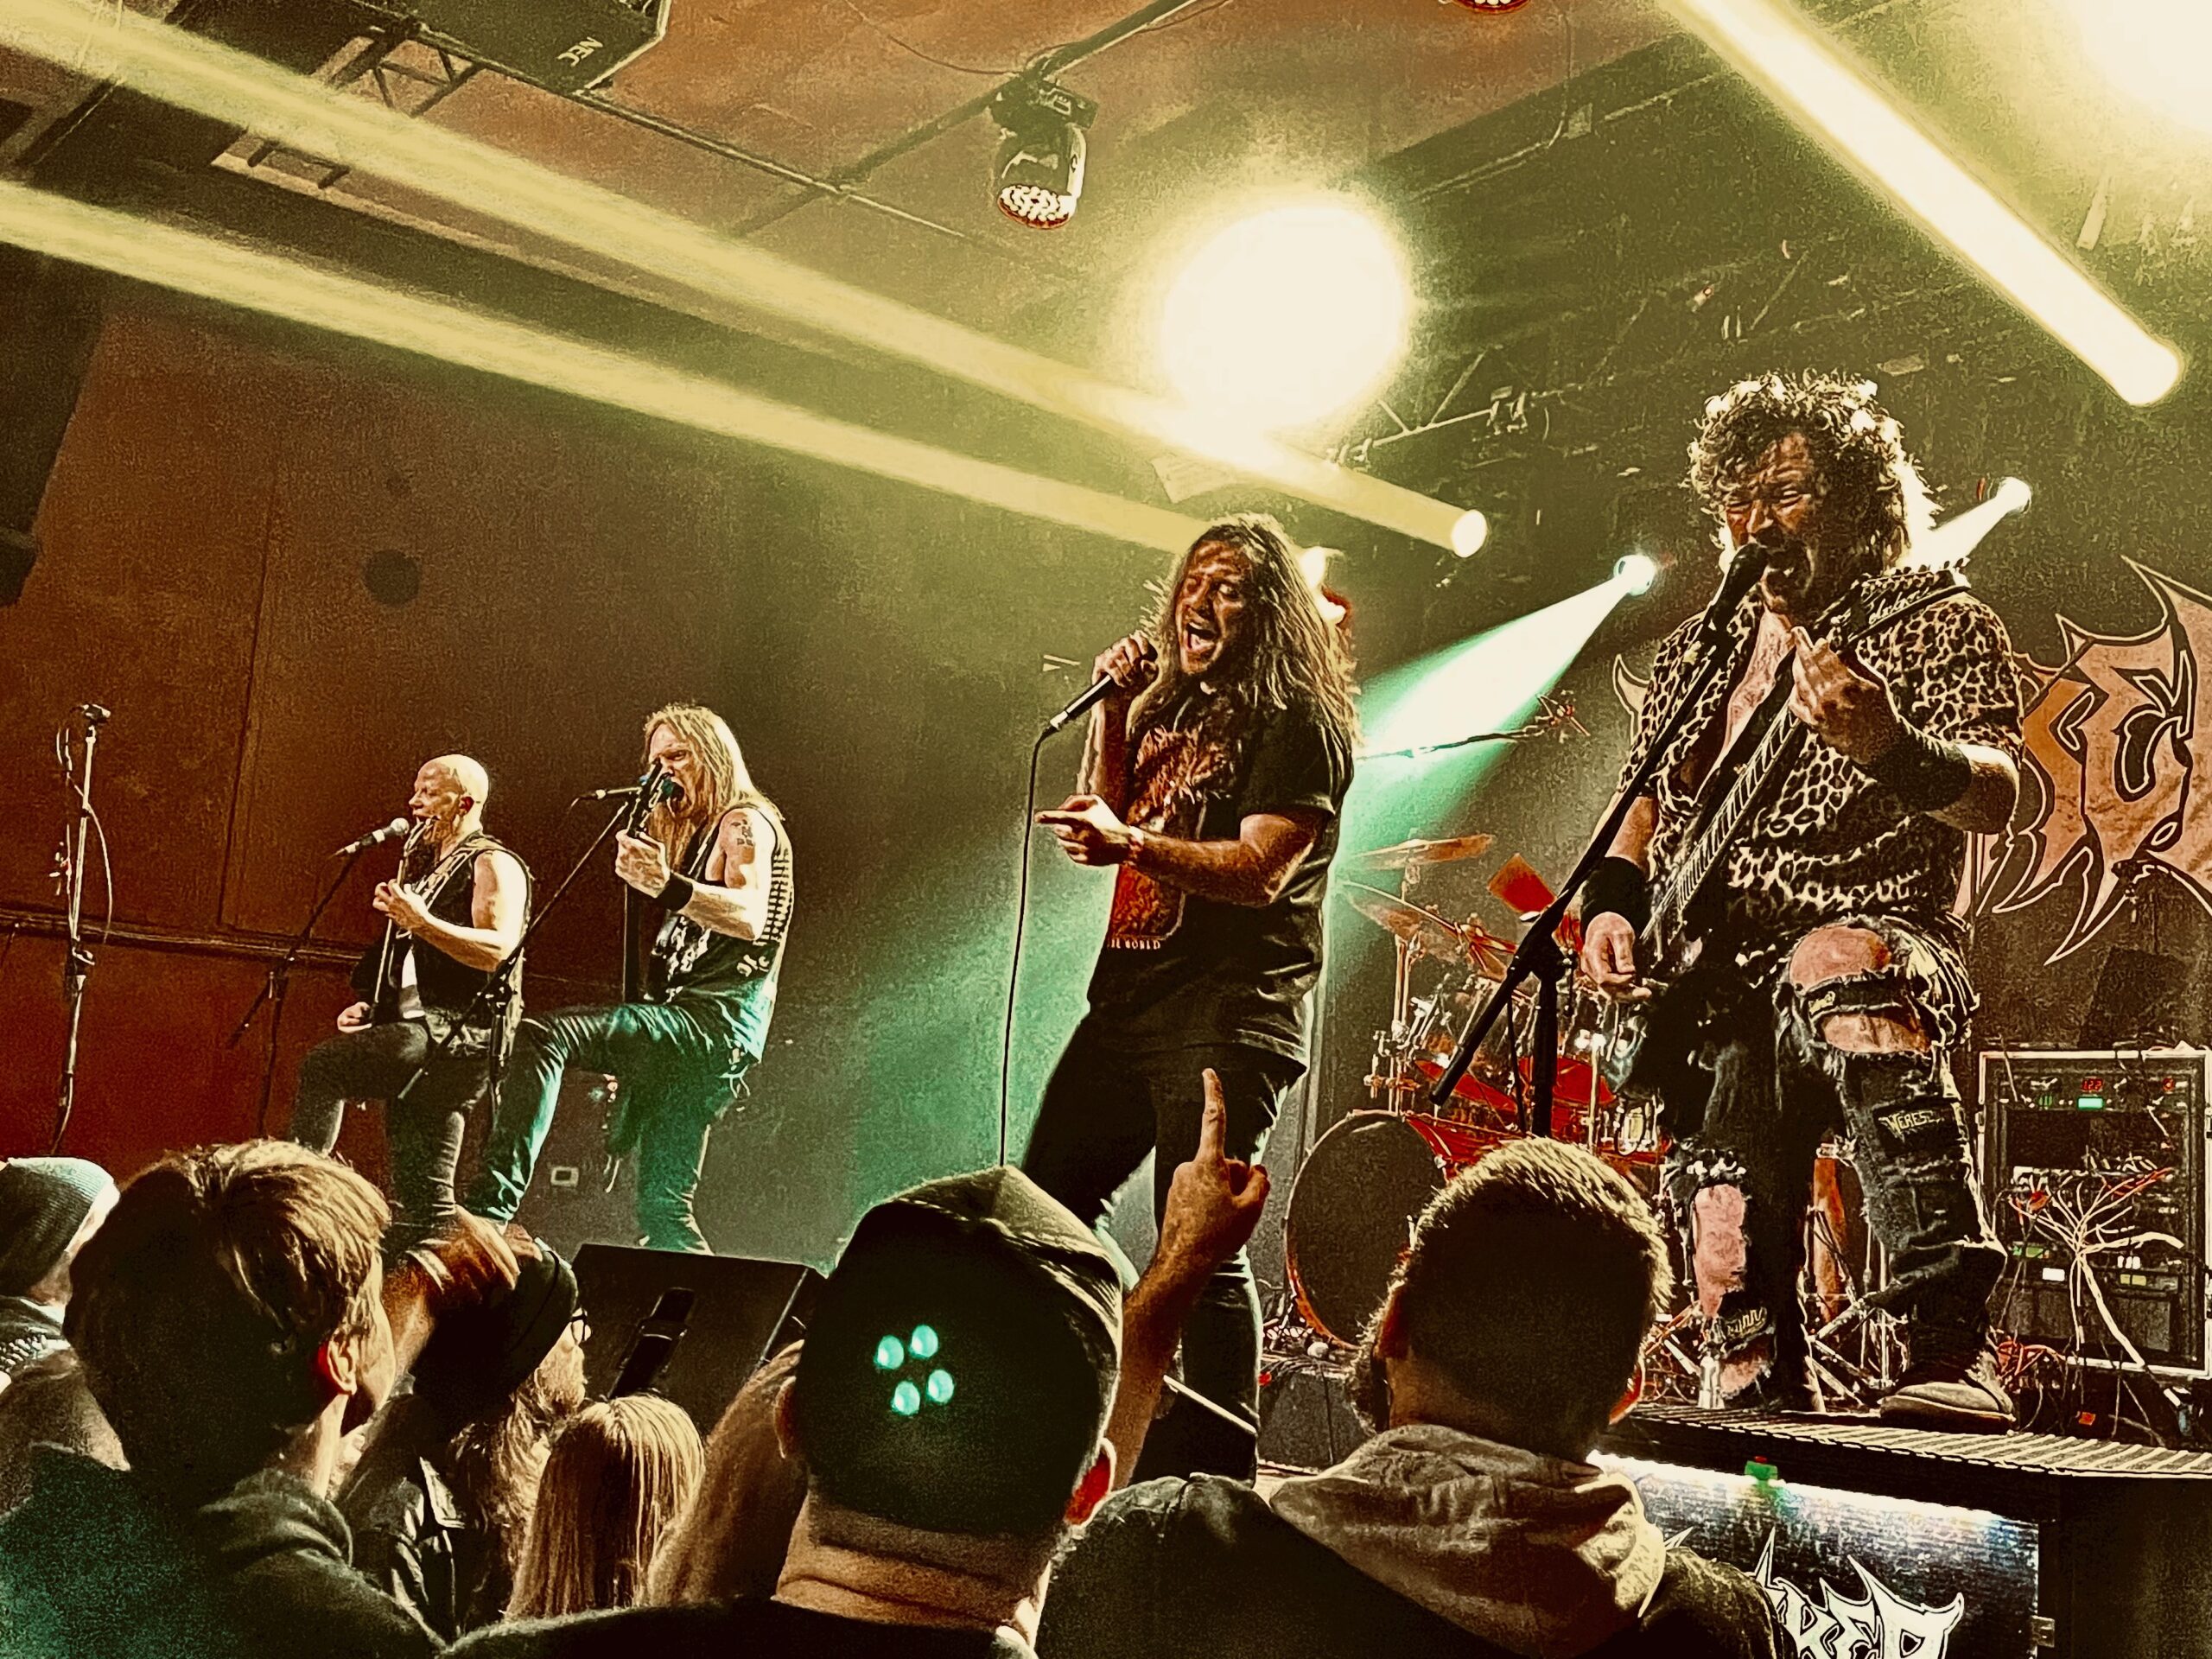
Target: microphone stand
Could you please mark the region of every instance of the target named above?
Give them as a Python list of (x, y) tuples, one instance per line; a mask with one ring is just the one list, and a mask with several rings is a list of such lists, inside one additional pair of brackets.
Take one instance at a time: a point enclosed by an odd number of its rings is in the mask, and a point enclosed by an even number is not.
[[(392, 1096), (393, 1102), (405, 1100), (430, 1068), (450, 1054), (459, 1036), (488, 1007), (503, 1004), (512, 993), (512, 979), (523, 962), (527, 945), (548, 915), (555, 910), (576, 878), (623, 823), (632, 809), (632, 802), (625, 798), (543, 904), (534, 907), (530, 919), (514, 950), (503, 958), (459, 1017), (426, 1052), (421, 1063)], [(494, 1031), (490, 1043), (493, 1074), (498, 1075), (504, 1033)]]
[[(99, 731), (109, 714), (97, 704), (85, 704), (76, 711), (86, 721), (81, 768), (75, 770), (75, 814), (63, 833), (62, 856), (67, 867), (67, 943), (63, 976), (63, 991), (68, 1018), (51, 1154), (60, 1154), (73, 1109), (83, 999), (94, 959), (83, 938), (82, 918), (89, 831), (92, 818), (91, 798), (92, 768)], [(56, 737), (66, 774), (70, 771), (67, 751), (67, 728)]]
[(1651, 740), (1635, 773), (1623, 787), (1551, 902), (1532, 922), (1511, 957), (1506, 973), (1470, 1021), (1429, 1098), (1433, 1107), (1448, 1104), (1477, 1052), (1524, 982), (1536, 982), (1537, 1006), (1532, 1043), (1533, 1094), (1527, 1109), (1529, 1133), (1548, 1138), (1552, 1135), (1558, 1055), (1560, 984), (1570, 965), (1556, 936), (1574, 897), (1605, 856), (1637, 800), (1648, 792), (1665, 756), (1687, 727), (1708, 690), (1727, 666), (1726, 636), (1736, 610), (1765, 569), (1773, 550), (1751, 542), (1737, 550), (1704, 614), (1696, 640), (1687, 657), (1695, 676)]
[(264, 1003), (270, 1007), (267, 1046), (257, 1116), (257, 1133), (266, 1136), (280, 1029), (291, 971), (321, 917), (350, 874), (365, 848), (346, 853), (339, 869), (321, 891), (300, 931), (293, 938), (283, 956), (271, 966), (264, 983), (223, 1045), (226, 1050), (237, 1048)]

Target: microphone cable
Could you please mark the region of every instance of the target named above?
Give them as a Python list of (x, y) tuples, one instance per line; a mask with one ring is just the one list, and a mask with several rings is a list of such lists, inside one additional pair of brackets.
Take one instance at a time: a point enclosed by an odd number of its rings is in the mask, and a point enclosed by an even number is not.
[(1029, 759), (1022, 823), (1013, 948), (1004, 1020), (999, 1084), (997, 1163), (1007, 1164), (1010, 1129), (1010, 1074), (1018, 996), (1019, 974), (1026, 928), (1027, 895), (1030, 884), (1039, 771), (1042, 748), (1053, 731), (1048, 727), (1035, 739)]

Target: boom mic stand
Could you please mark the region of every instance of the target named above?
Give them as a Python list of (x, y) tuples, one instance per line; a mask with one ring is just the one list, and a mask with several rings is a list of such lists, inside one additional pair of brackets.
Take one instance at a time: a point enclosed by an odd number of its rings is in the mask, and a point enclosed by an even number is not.
[(290, 973), (326, 909), (350, 875), (364, 849), (347, 854), (337, 872), (323, 888), (300, 931), (295, 936), (282, 958), (274, 963), (257, 994), (223, 1044), (226, 1050), (237, 1048), (264, 1003), (270, 1007), (267, 1046), (257, 1117), (257, 1133), (266, 1136), (280, 1029)]
[[(98, 703), (86, 703), (73, 711), (85, 721), (81, 764), (73, 764), (67, 726), (57, 734), (56, 748), (66, 777), (75, 784), (75, 812), (64, 831), (60, 854), (67, 897), (67, 942), (63, 976), (63, 991), (68, 1018), (51, 1153), (60, 1154), (73, 1108), (83, 999), (94, 957), (84, 940), (82, 915), (89, 833), (94, 820), (91, 795), (93, 760), (99, 730), (111, 711)], [(102, 842), (104, 868), (106, 855), (104, 832)]]
[(1569, 966), (1556, 936), (1571, 903), (1609, 849), (1636, 801), (1647, 792), (1665, 756), (1683, 732), (1711, 686), (1727, 667), (1726, 635), (1738, 606), (1764, 573), (1772, 550), (1753, 541), (1738, 549), (1705, 613), (1688, 658), (1696, 675), (1648, 744), (1637, 770), (1619, 792), (1552, 901), (1530, 925), (1510, 961), (1506, 973), (1471, 1020), (1429, 1098), (1435, 1108), (1448, 1104), (1479, 1047), (1525, 981), (1537, 982), (1537, 1007), (1533, 1039), (1533, 1094), (1529, 1111), (1532, 1134), (1550, 1136), (1557, 1071), (1560, 983)]

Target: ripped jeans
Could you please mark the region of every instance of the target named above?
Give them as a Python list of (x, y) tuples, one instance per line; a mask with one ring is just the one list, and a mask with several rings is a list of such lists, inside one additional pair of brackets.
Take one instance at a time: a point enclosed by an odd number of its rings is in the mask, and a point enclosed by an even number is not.
[[(1672, 1141), (1665, 1175), (1708, 1325), (1708, 1352), (1720, 1356), (1727, 1392), (1754, 1387), (1777, 1404), (1793, 1404), (1803, 1393), (1807, 1347), (1798, 1289), (1816, 1154), (1823, 1138), (1840, 1128), (1849, 1135), (1870, 1224), (1887, 1255), (1888, 1283), (1871, 1301), (1909, 1319), (1979, 1338), (1988, 1327), (1987, 1301), (2004, 1266), (1975, 1180), (1962, 1103), (1948, 1063), (1974, 1003), (1955, 954), (1908, 924), (1862, 916), (1806, 936), (1769, 976), (1717, 985), (1710, 995), (1692, 1077), (1711, 1078), (1709, 1095), (1664, 1100), (1662, 1120)], [(1843, 1033), (1856, 1015), (1916, 1032), (1917, 1046), (1878, 1050)], [(1815, 945), (1851, 930), (1869, 960), (1837, 971)]]

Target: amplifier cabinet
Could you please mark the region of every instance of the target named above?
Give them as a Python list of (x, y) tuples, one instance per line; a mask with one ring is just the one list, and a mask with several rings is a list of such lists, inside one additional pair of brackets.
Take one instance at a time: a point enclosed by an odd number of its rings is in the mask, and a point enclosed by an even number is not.
[(2212, 1376), (2212, 1307), (2206, 1298), (2208, 1052), (2177, 1049), (2116, 1051), (1991, 1050), (1980, 1055), (1986, 1195), (2009, 1262), (1993, 1311), (2000, 1327), (2089, 1363), (2133, 1363), (2128, 1344), (2157, 1371), (2180, 1378)]

